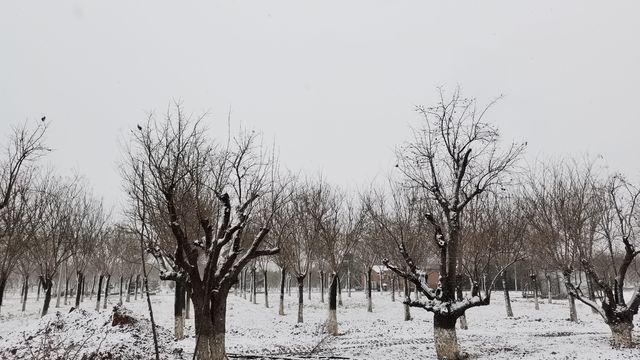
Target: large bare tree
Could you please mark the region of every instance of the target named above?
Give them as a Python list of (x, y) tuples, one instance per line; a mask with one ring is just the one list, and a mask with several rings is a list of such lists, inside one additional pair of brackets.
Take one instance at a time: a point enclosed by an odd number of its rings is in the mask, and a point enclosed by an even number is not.
[(434, 313), (434, 335), (437, 358), (452, 360), (461, 358), (455, 327), (456, 320), (472, 307), (490, 304), (490, 285), (484, 293), (473, 290), (473, 296), (457, 301), (456, 294), (462, 215), (468, 204), (477, 196), (493, 189), (505, 180), (505, 175), (511, 170), (524, 149), (524, 144), (512, 144), (501, 150), (499, 143), (499, 133), (496, 127), (485, 121), (485, 116), (494, 101), (487, 106), (478, 106), (476, 99), (465, 99), (457, 89), (449, 98), (441, 91), (440, 101), (433, 107), (418, 107), (418, 111), (424, 118), (423, 126), (415, 130), (413, 139), (398, 150), (398, 167), (404, 176), (406, 184), (422, 191), (422, 198), (433, 204), (434, 212), (425, 214), (425, 218), (435, 230), (433, 239), (440, 252), (440, 281), (437, 289), (430, 289), (420, 278), (415, 263), (407, 249), (399, 247), (408, 269), (404, 271), (402, 266), (387, 264), (396, 273), (414, 283), (427, 300), (421, 301), (409, 301), (408, 305), (419, 307)]
[[(196, 354), (198, 359), (225, 359), (226, 303), (229, 291), (245, 266), (258, 257), (276, 254), (280, 250), (275, 246), (267, 247), (265, 239), (269, 231), (273, 213), (278, 206), (282, 187), (277, 181), (278, 171), (274, 157), (260, 144), (260, 136), (254, 132), (243, 132), (230, 140), (226, 146), (214, 146), (202, 125), (202, 118), (192, 119), (177, 105), (168, 111), (165, 120), (157, 121), (153, 116), (142, 126), (132, 132), (123, 173), (129, 186), (128, 192), (132, 198), (146, 203), (150, 213), (159, 213), (170, 229), (173, 241), (173, 250), (169, 252), (152, 243), (149, 248), (162, 267), (161, 279), (174, 280), (184, 285), (194, 305), (196, 341)], [(179, 207), (188, 205), (195, 209), (196, 221), (199, 226), (198, 233), (188, 233), (186, 223), (194, 220), (184, 218)], [(246, 231), (250, 224), (257, 231)], [(142, 187), (142, 179), (146, 179), (146, 185)]]

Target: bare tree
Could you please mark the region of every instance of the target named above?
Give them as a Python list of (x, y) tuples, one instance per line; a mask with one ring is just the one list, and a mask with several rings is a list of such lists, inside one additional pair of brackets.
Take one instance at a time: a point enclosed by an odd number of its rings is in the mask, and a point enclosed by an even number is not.
[(331, 335), (338, 335), (337, 308), (338, 277), (345, 259), (355, 247), (359, 240), (364, 226), (364, 212), (356, 207), (355, 202), (338, 189), (333, 188), (321, 179), (311, 190), (310, 196), (307, 200), (306, 210), (313, 219), (314, 229), (317, 234), (321, 249), (320, 254), (331, 270), (331, 279), (329, 289), (329, 311), (326, 326), (327, 332)]
[[(141, 130), (133, 132), (124, 171), (125, 178), (130, 185), (129, 194), (135, 199), (144, 201), (152, 212), (162, 214), (171, 231), (175, 252), (166, 252), (152, 243), (150, 249), (162, 268), (161, 279), (183, 282), (194, 306), (196, 339), (196, 354), (199, 359), (225, 359), (226, 302), (229, 291), (246, 265), (257, 257), (277, 254), (278, 247), (264, 248), (265, 240), (270, 228), (271, 216), (279, 204), (280, 187), (276, 183), (277, 174), (274, 159), (264, 152), (257, 133), (243, 133), (234, 139), (223, 149), (213, 148), (200, 124), (200, 119), (192, 120), (184, 114), (181, 107), (177, 106), (169, 112), (165, 121), (157, 122), (151, 117)], [(185, 225), (178, 205), (185, 204), (188, 197), (195, 208), (201, 236), (187, 234)], [(261, 224), (254, 224), (258, 230), (251, 239), (243, 236), (251, 220), (260, 220)], [(144, 175), (148, 180), (146, 194), (136, 185)], [(267, 216), (254, 216), (261, 213)]]
[(434, 229), (434, 241), (440, 251), (440, 281), (437, 289), (431, 289), (420, 281), (417, 267), (406, 249), (399, 249), (409, 270), (405, 270), (386, 261), (387, 266), (399, 275), (414, 283), (420, 292), (426, 297), (426, 301), (410, 301), (409, 305), (423, 308), (434, 313), (434, 334), (438, 359), (459, 359), (463, 356), (460, 352), (455, 329), (456, 321), (468, 308), (490, 304), (491, 285), (483, 294), (472, 288), (472, 294), (478, 294), (458, 301), (455, 294), (458, 278), (458, 265), (462, 215), (466, 207), (476, 196), (493, 189), (505, 180), (504, 176), (512, 168), (524, 149), (524, 145), (512, 144), (502, 151), (498, 144), (499, 136), (498, 129), (483, 120), (492, 103), (485, 107), (478, 107), (476, 100), (462, 98), (457, 89), (448, 100), (442, 91), (439, 103), (432, 107), (418, 107), (418, 112), (424, 116), (424, 126), (414, 131), (414, 139), (398, 150), (398, 167), (406, 179), (406, 184), (422, 191), (426, 200), (433, 203), (434, 213), (429, 213), (424, 216)]

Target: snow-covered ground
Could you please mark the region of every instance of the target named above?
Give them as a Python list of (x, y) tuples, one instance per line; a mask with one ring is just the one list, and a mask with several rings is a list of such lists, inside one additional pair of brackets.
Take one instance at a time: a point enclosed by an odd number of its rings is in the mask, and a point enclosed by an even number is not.
[[(357, 359), (435, 359), (432, 335), (432, 315), (420, 309), (411, 308), (413, 321), (404, 322), (401, 301), (392, 302), (388, 292), (373, 294), (374, 312), (366, 312), (366, 301), (363, 292), (354, 292), (350, 298), (343, 294), (344, 306), (338, 308), (340, 336), (328, 337), (324, 334), (322, 325), (327, 313), (327, 303), (321, 303), (319, 293), (313, 293), (311, 302), (305, 297), (305, 324), (296, 324), (297, 303), (295, 294), (285, 297), (285, 316), (277, 315), (278, 293), (272, 292), (269, 299), (270, 308), (264, 308), (264, 294), (258, 294), (258, 305), (238, 296), (229, 295), (227, 330), (227, 349), (230, 354), (263, 355), (302, 355), (335, 356)], [(609, 330), (599, 317), (584, 305), (578, 304), (579, 323), (568, 322), (568, 306), (566, 300), (555, 300), (551, 305), (541, 298), (539, 311), (535, 311), (532, 299), (521, 299), (517, 293), (512, 293), (514, 318), (506, 318), (501, 292), (495, 292), (491, 306), (471, 309), (467, 314), (469, 330), (457, 330), (461, 347), (474, 359), (640, 359), (640, 350), (630, 349), (614, 350), (609, 347)], [(21, 331), (36, 327), (39, 321), (37, 304), (30, 298), (25, 314), (20, 311), (18, 298), (9, 294), (0, 314), (0, 349), (17, 337), (22, 338)], [(157, 323), (171, 331), (173, 325), (173, 299), (171, 294), (152, 296)], [(183, 348), (187, 357), (194, 347), (193, 320), (187, 320), (189, 338), (168, 347)], [(124, 305), (140, 316), (146, 316), (146, 300), (138, 300)], [(82, 303), (83, 309), (93, 313), (94, 301)], [(65, 314), (70, 306), (51, 310), (53, 318), (57, 309)], [(102, 347), (116, 346), (117, 341), (107, 341)], [(109, 301), (115, 305), (118, 296), (111, 296)]]

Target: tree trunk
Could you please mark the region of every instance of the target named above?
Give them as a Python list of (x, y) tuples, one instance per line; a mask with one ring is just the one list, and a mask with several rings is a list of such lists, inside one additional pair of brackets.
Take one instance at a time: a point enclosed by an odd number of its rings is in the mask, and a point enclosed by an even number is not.
[(309, 273), (307, 276), (307, 286), (308, 296), (308, 300), (311, 300), (311, 276)]
[(41, 289), (42, 285), (42, 280), (40, 277), (38, 281), (37, 296), (36, 301), (38, 302), (40, 298)]
[(227, 360), (225, 349), (226, 315), (226, 294), (219, 293), (218, 299), (213, 299), (203, 294), (197, 294), (194, 292), (192, 296), (194, 305), (196, 344), (195, 355), (198, 360)]
[(336, 274), (337, 280), (337, 289), (338, 295), (337, 293), (338, 299), (338, 306), (343, 306), (342, 295), (341, 290), (341, 286), (340, 277), (337, 275)]
[(456, 317), (441, 315), (434, 312), (434, 341), (438, 360), (458, 360), (462, 358), (459, 347), (455, 327), (456, 321)]
[(111, 275), (107, 275), (106, 278), (106, 282), (104, 291), (103, 308), (104, 309), (108, 308), (107, 307), (108, 296), (109, 292), (110, 282)]
[(252, 270), (252, 298), (253, 304), (257, 304), (257, 283), (256, 270), (254, 267)]
[(326, 325), (328, 334), (334, 336), (338, 335), (337, 310), (337, 287), (338, 279), (337, 274), (333, 273), (331, 279), (329, 290), (329, 310), (328, 317)]
[(85, 288), (86, 283), (85, 279), (85, 275), (83, 273), (82, 277), (82, 281), (81, 284), (82, 284), (80, 301), (81, 303), (84, 302), (84, 298), (86, 293), (86, 286)]
[(395, 298), (396, 284), (396, 280), (395, 276), (392, 276), (391, 279), (391, 298), (392, 302), (395, 302)]
[(0, 278), (0, 309), (2, 308), (4, 295), (6, 285), (8, 276), (4, 275)]
[(122, 305), (123, 303), (123, 278), (124, 277), (120, 276), (119, 287), (119, 300), (118, 305)]
[(135, 280), (134, 300), (134, 301), (137, 300), (138, 296), (139, 284), (140, 276), (141, 275), (137, 274)]
[(532, 283), (534, 295), (534, 298), (535, 310), (539, 310), (538, 290), (537, 282), (538, 281), (534, 278), (533, 277)]
[(288, 295), (290, 298), (291, 294), (291, 284), (292, 280), (291, 276), (288, 276), (287, 279), (287, 289)]
[(547, 299), (549, 304), (553, 303), (552, 302), (551, 282), (551, 279), (549, 275), (546, 275), (548, 295), (548, 299)]
[(303, 316), (304, 288), (303, 290), (304, 284), (304, 278), (302, 275), (301, 277), (297, 277), (298, 291), (298, 315), (297, 322), (299, 323), (303, 323)]
[[(586, 280), (588, 289), (588, 296), (591, 301), (595, 303), (596, 301), (595, 294), (593, 286), (593, 282), (590, 276), (586, 276)], [(597, 314), (598, 312), (596, 309), (592, 308), (591, 307), (592, 313)]]
[(568, 296), (569, 302), (570, 317), (569, 320), (573, 322), (577, 322), (578, 321), (576, 308), (575, 301), (574, 297), (570, 295)]
[(286, 270), (283, 266), (281, 270), (280, 286), (279, 307), (279, 315), (283, 316), (285, 315), (284, 310), (284, 299), (286, 274)]
[(126, 293), (125, 302), (130, 302), (131, 288), (131, 282), (134, 276), (130, 275), (127, 281), (126, 289)]
[[(411, 289), (408, 283), (408, 281), (405, 277), (404, 282), (404, 294), (405, 300), (409, 300), (410, 298)], [(408, 304), (404, 304), (404, 321), (408, 321), (412, 320), (410, 312), (410, 308)]]
[(367, 298), (367, 312), (372, 312), (372, 287), (371, 276), (372, 268), (367, 268), (366, 274)]
[(502, 285), (504, 294), (504, 298), (506, 313), (507, 317), (513, 317), (513, 313), (512, 308), (509, 291), (506, 284), (506, 275), (503, 271), (502, 278)]
[(91, 287), (91, 291), (89, 295), (89, 300), (91, 300), (94, 293), (96, 278), (96, 274), (94, 274), (92, 283)]
[(244, 269), (241, 274), (242, 274), (242, 283), (241, 290), (243, 298), (246, 299), (246, 294), (247, 274), (247, 269)]
[(82, 272), (78, 271), (77, 274), (77, 283), (76, 285), (77, 289), (75, 299), (75, 307), (79, 309), (82, 293), (82, 285), (84, 281), (83, 274)]
[(268, 272), (266, 269), (264, 270), (263, 271), (264, 285), (265, 303), (265, 307), (268, 308), (269, 308), (268, 295)]
[(185, 322), (184, 316), (185, 302), (185, 292), (183, 284), (179, 281), (176, 280), (174, 290), (174, 308), (175, 330), (175, 340), (181, 340), (185, 338), (184, 334)]
[[(466, 315), (464, 312), (458, 319), (459, 324), (461, 330), (468, 330), (468, 324), (466, 319)], [(463, 299), (462, 287), (458, 286), (456, 288), (456, 297), (458, 301), (462, 301)], [(473, 297), (477, 294), (472, 294)]]
[(101, 294), (102, 284), (104, 277), (104, 275), (100, 275), (99, 277), (97, 293), (96, 298), (96, 311), (100, 312), (100, 306)]
[(21, 311), (24, 312), (26, 308), (26, 304), (28, 296), (29, 282), (29, 277), (28, 273), (25, 277), (25, 287), (23, 295), (22, 307)]
[(320, 271), (320, 281), (321, 299), (321, 303), (324, 303), (324, 287), (325, 289), (324, 282), (324, 271)]
[(631, 318), (630, 320), (613, 323), (609, 325), (612, 333), (611, 343), (612, 347), (617, 348), (623, 347), (624, 348), (629, 348), (634, 347), (632, 336), (632, 331), (634, 326)]
[(347, 288), (347, 294), (350, 299), (351, 295), (351, 273), (349, 268), (347, 271), (347, 284), (346, 282)]
[(43, 285), (43, 290), (45, 291), (44, 298), (43, 308), (42, 309), (41, 316), (45, 316), (47, 313), (50, 306), (50, 303), (52, 295), (52, 291), (53, 283), (52, 279), (44, 278), (42, 279)]
[(191, 299), (189, 294), (186, 290), (185, 293), (185, 319), (189, 319), (192, 317), (190, 316), (191, 310)]
[[(68, 305), (69, 284), (70, 279), (68, 273), (65, 272), (65, 280), (64, 299), (64, 304), (65, 306)], [(67, 270), (65, 265), (65, 271)]]
[(62, 271), (60, 271), (59, 274), (58, 279), (56, 283), (56, 303), (55, 307), (58, 308), (60, 307), (60, 302), (61, 298), (60, 293), (60, 289), (62, 281)]

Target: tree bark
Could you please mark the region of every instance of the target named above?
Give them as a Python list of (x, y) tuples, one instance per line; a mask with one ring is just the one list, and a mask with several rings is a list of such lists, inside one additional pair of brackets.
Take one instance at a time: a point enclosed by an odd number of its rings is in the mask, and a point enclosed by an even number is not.
[(104, 292), (103, 309), (105, 309), (107, 308), (107, 304), (109, 291), (111, 275), (107, 275), (106, 278), (106, 282)]
[[(461, 330), (468, 330), (468, 324), (466, 319), (466, 315), (464, 312), (458, 319), (459, 324)], [(456, 297), (458, 301), (462, 301), (463, 299), (463, 295), (461, 286), (457, 286), (456, 289)], [(473, 297), (477, 294), (472, 294)]]
[(284, 310), (284, 299), (286, 274), (286, 270), (283, 266), (281, 270), (280, 285), (279, 306), (279, 315), (283, 316), (285, 315)]
[(185, 293), (185, 319), (190, 319), (191, 317), (190, 312), (191, 314), (191, 299), (189, 294), (186, 290)]
[[(405, 277), (404, 282), (404, 293), (405, 301), (411, 300), (410, 299), (410, 297), (411, 289), (408, 283), (408, 281)], [(412, 320), (410, 312), (410, 308), (408, 304), (404, 303), (404, 321), (408, 321)]]
[(28, 273), (25, 277), (25, 287), (23, 295), (22, 307), (21, 311), (24, 312), (26, 308), (26, 304), (28, 296), (29, 282), (29, 277)]
[(350, 299), (351, 295), (351, 273), (349, 268), (347, 271), (347, 284), (346, 282), (347, 290), (347, 294)]
[(134, 276), (130, 275), (127, 281), (126, 288), (126, 293), (125, 302), (130, 302), (131, 288), (131, 284), (133, 277)]
[(312, 277), (309, 273), (307, 276), (307, 286), (308, 296), (308, 300), (311, 300), (311, 277)]
[(265, 269), (264, 271), (263, 269), (264, 288), (265, 303), (265, 307), (268, 308), (269, 308), (268, 295), (268, 271)]
[(140, 276), (141, 275), (137, 274), (135, 280), (134, 300), (134, 301), (137, 300), (138, 296), (139, 284)]
[(42, 279), (43, 285), (43, 290), (45, 291), (44, 298), (43, 308), (42, 309), (41, 316), (45, 316), (48, 312), (52, 295), (53, 280), (49, 278), (44, 278)]
[(200, 294), (194, 292), (192, 296), (193, 301), (195, 318), (196, 346), (195, 352), (197, 360), (227, 360), (225, 349), (226, 317), (226, 292), (220, 293), (218, 297), (213, 299), (205, 294)]
[(577, 322), (578, 321), (576, 307), (575, 303), (575, 299), (573, 296), (569, 295), (568, 297), (569, 301), (569, 307), (570, 315), (569, 320), (573, 322)]
[(366, 272), (367, 300), (367, 312), (372, 312), (372, 285), (371, 278), (372, 268), (368, 267)]
[(89, 296), (89, 300), (91, 300), (94, 293), (96, 278), (96, 274), (94, 274), (93, 277), (92, 285), (91, 286), (91, 290)]
[(537, 280), (534, 276), (532, 279), (532, 283), (534, 295), (534, 298), (535, 310), (539, 310), (539, 308), (538, 291)]
[(303, 290), (304, 284), (304, 276), (300, 276), (302, 277), (297, 277), (298, 291), (298, 313), (297, 322), (299, 323), (303, 323), (303, 314), (304, 292), (304, 288)]
[(337, 274), (333, 273), (331, 279), (329, 290), (329, 310), (328, 317), (326, 325), (328, 334), (334, 336), (338, 335), (337, 310), (337, 287), (338, 279)]
[(36, 301), (38, 302), (40, 298), (40, 296), (42, 285), (42, 280), (40, 277), (38, 281), (37, 296)]
[(320, 271), (320, 277), (321, 303), (324, 303), (324, 293), (325, 287), (324, 282), (325, 278), (324, 275), (324, 271)]
[(184, 334), (185, 322), (184, 316), (185, 302), (185, 292), (183, 284), (179, 281), (175, 281), (174, 294), (174, 302), (175, 338), (177, 340), (181, 340), (185, 338)]
[(456, 322), (456, 318), (451, 316), (447, 316), (434, 313), (434, 339), (437, 357), (438, 360), (457, 360), (462, 359), (459, 348), (455, 326)]
[(100, 306), (101, 294), (102, 284), (104, 277), (104, 275), (100, 275), (99, 277), (97, 293), (96, 297), (96, 311), (100, 312)]
[(336, 274), (337, 280), (337, 289), (338, 295), (337, 293), (338, 301), (338, 306), (343, 306), (342, 295), (341, 288), (341, 284), (340, 277), (337, 275)]
[(75, 307), (79, 309), (82, 293), (82, 287), (84, 280), (83, 273), (79, 271), (77, 273), (77, 283), (76, 285), (77, 289), (75, 299)]
[(504, 298), (506, 313), (507, 317), (513, 317), (513, 313), (512, 308), (509, 291), (507, 287), (506, 278), (506, 274), (507, 273), (503, 272), (502, 277), (502, 285), (504, 294)]
[(58, 277), (58, 279), (56, 283), (56, 291), (55, 296), (56, 294), (56, 303), (55, 307), (58, 308), (60, 307), (60, 302), (61, 298), (60, 293), (60, 289), (62, 281), (62, 271), (60, 271)]
[(8, 276), (4, 275), (0, 278), (0, 310), (1, 310), (3, 303), (4, 294)]
[(395, 299), (396, 283), (395, 279), (396, 280), (395, 276), (391, 276), (391, 298), (392, 302), (395, 302)]
[(611, 343), (612, 347), (617, 348), (630, 348), (635, 346), (632, 339), (632, 332), (634, 325), (633, 325), (632, 316), (631, 319), (624, 321), (613, 323), (609, 325), (612, 333)]
[(68, 274), (66, 271), (67, 270), (65, 265), (65, 281), (64, 298), (64, 304), (65, 306), (68, 305), (69, 284), (70, 279)]
[(123, 278), (121, 274), (119, 281), (119, 300), (118, 305), (122, 305), (123, 303)]
[(257, 304), (257, 284), (256, 269), (254, 268), (252, 268), (252, 296), (253, 304)]

